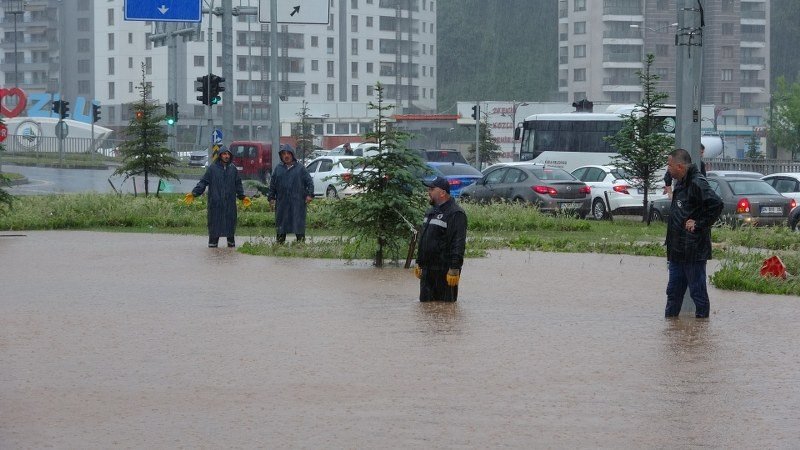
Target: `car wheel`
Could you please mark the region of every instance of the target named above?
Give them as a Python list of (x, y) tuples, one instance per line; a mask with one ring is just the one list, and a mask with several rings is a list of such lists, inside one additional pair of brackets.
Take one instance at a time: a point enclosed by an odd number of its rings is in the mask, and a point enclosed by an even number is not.
[(328, 186), (327, 190), (326, 191), (326, 197), (330, 199), (337, 199), (339, 198), (338, 193), (335, 187), (333, 186)]
[(650, 208), (650, 214), (649, 216), (650, 222), (664, 221), (664, 219), (660, 211), (654, 208)]
[(592, 213), (593, 217), (597, 220), (601, 220), (607, 218), (607, 209), (605, 204), (603, 200), (597, 197), (592, 204)]
[(800, 207), (797, 207), (791, 211), (788, 219), (787, 224), (790, 230), (794, 232), (800, 232)]

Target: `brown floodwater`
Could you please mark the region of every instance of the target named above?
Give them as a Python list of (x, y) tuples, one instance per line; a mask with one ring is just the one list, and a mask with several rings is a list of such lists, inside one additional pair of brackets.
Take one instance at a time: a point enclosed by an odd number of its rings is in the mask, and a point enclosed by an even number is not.
[(376, 269), (364, 262), (254, 257), (228, 249), (207, 249), (204, 236), (55, 231), (10, 233), (0, 238), (0, 448), (487, 448), (798, 448), (800, 440), (800, 299), (711, 290), (711, 319), (663, 319), (667, 263), (661, 258), (503, 251), (466, 261), (457, 304), (418, 303), (418, 286), (410, 271), (394, 267)]

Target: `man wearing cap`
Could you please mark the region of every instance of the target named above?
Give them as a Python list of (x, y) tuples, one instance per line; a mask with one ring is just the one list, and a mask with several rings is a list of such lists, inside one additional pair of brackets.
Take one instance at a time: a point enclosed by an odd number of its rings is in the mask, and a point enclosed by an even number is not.
[(420, 279), (420, 301), (444, 301), (453, 302), (457, 300), (459, 280), (464, 257), (467, 225), (466, 214), (450, 195), (450, 186), (448, 181), (441, 177), (437, 177), (426, 184), (432, 207), (426, 212), (419, 238), (416, 265), (414, 269), (415, 276)]
[(251, 203), (250, 199), (244, 195), (243, 185), (236, 166), (231, 161), (232, 155), (228, 147), (222, 146), (219, 151), (217, 160), (210, 164), (205, 173), (194, 189), (186, 195), (184, 200), (186, 204), (190, 204), (208, 188), (207, 224), (209, 239), (208, 247), (217, 248), (220, 236), (227, 236), (227, 247), (235, 247), (235, 233), (237, 221), (237, 215), (236, 198), (241, 199), (244, 207), (249, 207)]
[(305, 240), (305, 233), (307, 204), (311, 202), (314, 193), (313, 180), (305, 167), (298, 163), (293, 152), (289, 146), (282, 146), (279, 154), (281, 162), (273, 171), (270, 183), (268, 197), (271, 208), (275, 209), (276, 233), (276, 241), (283, 244), (288, 233), (295, 234), (297, 241), (301, 242)]

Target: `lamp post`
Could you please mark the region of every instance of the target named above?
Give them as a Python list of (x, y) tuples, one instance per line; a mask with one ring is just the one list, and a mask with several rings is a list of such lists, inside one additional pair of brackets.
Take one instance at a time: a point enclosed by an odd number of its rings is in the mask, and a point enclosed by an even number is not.
[(510, 114), (508, 113), (502, 113), (501, 116), (510, 117), (512, 122), (512, 158), (516, 161), (520, 160), (516, 150), (516, 140), (514, 137), (514, 131), (517, 125), (516, 116), (517, 110), (519, 106), (526, 106), (530, 104), (523, 102), (519, 103), (515, 101), (512, 101), (512, 106)]
[(17, 16), (24, 13), (25, 0), (6, 0), (6, 3), (11, 7), (6, 9), (6, 14), (12, 14), (14, 18), (14, 86), (18, 88), (18, 46), (17, 23)]

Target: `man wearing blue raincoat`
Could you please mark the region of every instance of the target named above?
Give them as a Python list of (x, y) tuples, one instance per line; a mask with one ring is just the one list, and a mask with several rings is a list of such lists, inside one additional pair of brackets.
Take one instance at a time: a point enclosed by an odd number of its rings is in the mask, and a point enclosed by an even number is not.
[(291, 233), (295, 235), (298, 242), (305, 241), (305, 234), (307, 205), (313, 198), (314, 189), (313, 180), (304, 166), (299, 163), (290, 147), (281, 147), (279, 154), (281, 162), (273, 171), (271, 178), (268, 197), (271, 208), (275, 208), (276, 232), (276, 241), (284, 244), (287, 234)]

